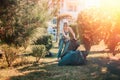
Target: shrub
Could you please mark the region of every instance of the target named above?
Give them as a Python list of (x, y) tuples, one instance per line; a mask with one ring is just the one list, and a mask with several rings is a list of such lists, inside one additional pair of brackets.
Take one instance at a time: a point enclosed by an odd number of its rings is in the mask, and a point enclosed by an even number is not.
[(39, 62), (40, 59), (44, 57), (45, 57), (46, 51), (46, 47), (43, 45), (34, 45), (32, 48), (32, 56), (36, 57), (36, 62)]
[[(120, 26), (119, 28), (120, 24), (119, 21), (120, 17), (120, 13), (119, 9), (117, 12), (116, 9), (113, 9), (113, 11), (108, 8), (88, 8), (90, 9), (85, 9), (81, 11), (78, 15), (77, 21), (79, 32), (79, 36), (80, 34), (81, 40), (82, 40), (84, 45), (86, 49), (86, 50), (90, 51), (90, 49), (92, 45), (96, 45), (99, 44), (100, 41), (104, 40), (106, 45), (110, 46), (109, 45), (110, 42), (110, 45), (112, 41), (112, 43), (115, 42), (114, 37), (111, 37), (113, 34), (114, 36), (118, 34), (119, 36), (120, 34)], [(113, 43), (111, 46), (114, 45)], [(114, 47), (110, 48), (113, 49), (113, 48)], [(113, 41), (110, 40), (112, 39)], [(115, 45), (116, 47), (116, 42)]]
[(41, 37), (40, 37), (35, 41), (34, 42), (35, 45), (45, 45), (47, 51), (49, 51), (52, 47), (53, 46), (52, 43), (52, 36), (50, 35), (45, 35)]
[(3, 54), (3, 58), (6, 62), (9, 68), (10, 67), (11, 67), (13, 63), (17, 57), (17, 49), (14, 47), (7, 45), (3, 45), (2, 48)]

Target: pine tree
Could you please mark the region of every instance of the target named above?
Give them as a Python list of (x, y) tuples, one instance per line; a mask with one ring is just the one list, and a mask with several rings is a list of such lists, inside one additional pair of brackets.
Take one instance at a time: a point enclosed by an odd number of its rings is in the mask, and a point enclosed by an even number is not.
[[(46, 25), (46, 22), (52, 18), (57, 11), (57, 6), (58, 0), (54, 1), (54, 0), (50, 3), (50, 1), (48, 0), (0, 0), (0, 39), (2, 43), (5, 43), (9, 45), (14, 44), (16, 46), (21, 46), (27, 42), (28, 40), (29, 42), (30, 36), (35, 37), (36, 33), (39, 33), (36, 35), (41, 35), (40, 31), (38, 31), (38, 28), (44, 27), (45, 29)], [(42, 31), (43, 34), (46, 33)]]

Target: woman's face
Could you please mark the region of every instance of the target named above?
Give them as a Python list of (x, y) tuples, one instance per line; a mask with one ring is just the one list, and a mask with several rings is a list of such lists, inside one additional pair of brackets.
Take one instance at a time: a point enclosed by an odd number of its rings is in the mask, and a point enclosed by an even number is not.
[(64, 27), (67, 27), (67, 23), (64, 23)]

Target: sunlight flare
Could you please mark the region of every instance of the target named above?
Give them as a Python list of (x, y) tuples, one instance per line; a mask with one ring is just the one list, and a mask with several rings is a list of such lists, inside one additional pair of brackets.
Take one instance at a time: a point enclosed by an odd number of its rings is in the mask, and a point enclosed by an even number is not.
[(85, 7), (87, 8), (96, 7), (100, 7), (100, 0), (85, 0)]

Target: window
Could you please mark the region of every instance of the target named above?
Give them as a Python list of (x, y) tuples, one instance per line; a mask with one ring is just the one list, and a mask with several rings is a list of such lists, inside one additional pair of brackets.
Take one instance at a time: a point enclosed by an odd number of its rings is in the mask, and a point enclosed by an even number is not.
[(53, 24), (57, 24), (57, 19), (55, 18), (53, 18)]
[(76, 4), (72, 2), (68, 2), (67, 5), (68, 12), (69, 11), (77, 11), (77, 5)]

